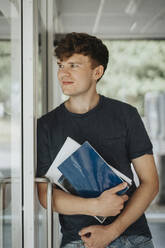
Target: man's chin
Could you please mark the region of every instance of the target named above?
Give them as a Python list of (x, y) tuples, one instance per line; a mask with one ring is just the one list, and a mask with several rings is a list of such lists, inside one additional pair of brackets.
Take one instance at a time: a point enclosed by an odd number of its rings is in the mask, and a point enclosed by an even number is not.
[(71, 92), (63, 90), (64, 91), (62, 91), (64, 95), (69, 97), (78, 95), (74, 92)]

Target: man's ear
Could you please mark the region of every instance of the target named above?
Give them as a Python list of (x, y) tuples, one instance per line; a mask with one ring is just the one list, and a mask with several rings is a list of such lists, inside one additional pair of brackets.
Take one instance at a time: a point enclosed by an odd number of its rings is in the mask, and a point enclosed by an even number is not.
[(104, 67), (101, 65), (97, 66), (94, 70), (94, 77), (97, 82), (102, 76), (104, 72)]

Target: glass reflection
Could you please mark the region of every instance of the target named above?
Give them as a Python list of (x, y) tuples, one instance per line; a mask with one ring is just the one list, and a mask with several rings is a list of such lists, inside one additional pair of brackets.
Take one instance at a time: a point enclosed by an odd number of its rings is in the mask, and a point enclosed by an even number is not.
[(21, 32), (20, 34), (21, 28), (20, 1), (1, 0), (0, 7), (0, 162), (0, 235), (0, 247), (5, 248), (15, 247), (22, 248), (22, 242), (21, 235), (22, 231), (22, 224), (21, 216), (22, 212), (21, 173), (22, 175), (21, 166)]

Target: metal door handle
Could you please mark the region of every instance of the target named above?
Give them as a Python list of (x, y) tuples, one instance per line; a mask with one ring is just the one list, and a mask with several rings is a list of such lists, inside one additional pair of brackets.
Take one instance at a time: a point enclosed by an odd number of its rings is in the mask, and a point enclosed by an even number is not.
[(52, 248), (53, 246), (53, 236), (52, 238), (53, 230), (53, 219), (52, 202), (52, 185), (51, 181), (47, 178), (35, 178), (35, 182), (38, 183), (47, 183), (47, 246), (48, 248)]
[[(47, 248), (52, 248), (53, 246), (53, 236), (52, 238), (53, 230), (53, 218), (52, 201), (52, 184), (49, 179), (45, 178), (35, 178), (35, 182), (38, 183), (47, 183)], [(3, 187), (2, 189), (3, 184), (6, 184), (11, 183), (11, 178), (0, 178), (0, 212), (2, 212), (2, 218), (0, 218), (0, 236), (4, 235), (3, 234), (2, 232), (3, 226), (2, 226), (3, 224)], [(4, 244), (3, 243), (3, 240), (1, 236), (0, 238), (0, 245)], [(2, 246), (0, 246), (0, 247), (4, 247)]]

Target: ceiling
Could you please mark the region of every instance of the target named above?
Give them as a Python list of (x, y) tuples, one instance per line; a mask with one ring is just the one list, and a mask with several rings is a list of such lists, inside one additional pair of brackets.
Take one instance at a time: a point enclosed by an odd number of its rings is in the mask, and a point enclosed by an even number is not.
[(104, 38), (165, 38), (165, 0), (56, 0), (55, 9), (54, 11), (55, 15), (55, 29), (56, 33), (66, 33), (76, 31), (81, 32), (85, 32), (98, 35)]
[[(62, 34), (75, 31), (78, 32), (85, 32), (96, 35), (102, 38), (118, 39), (127, 38), (148, 38), (165, 39), (165, 0), (54, 0), (54, 33)], [(16, 11), (18, 6), (17, 4), (18, 0), (0, 0), (0, 38), (2, 39), (9, 38), (10, 32), (10, 15), (11, 1), (16, 7)], [(46, 0), (37, 0), (41, 2)]]

